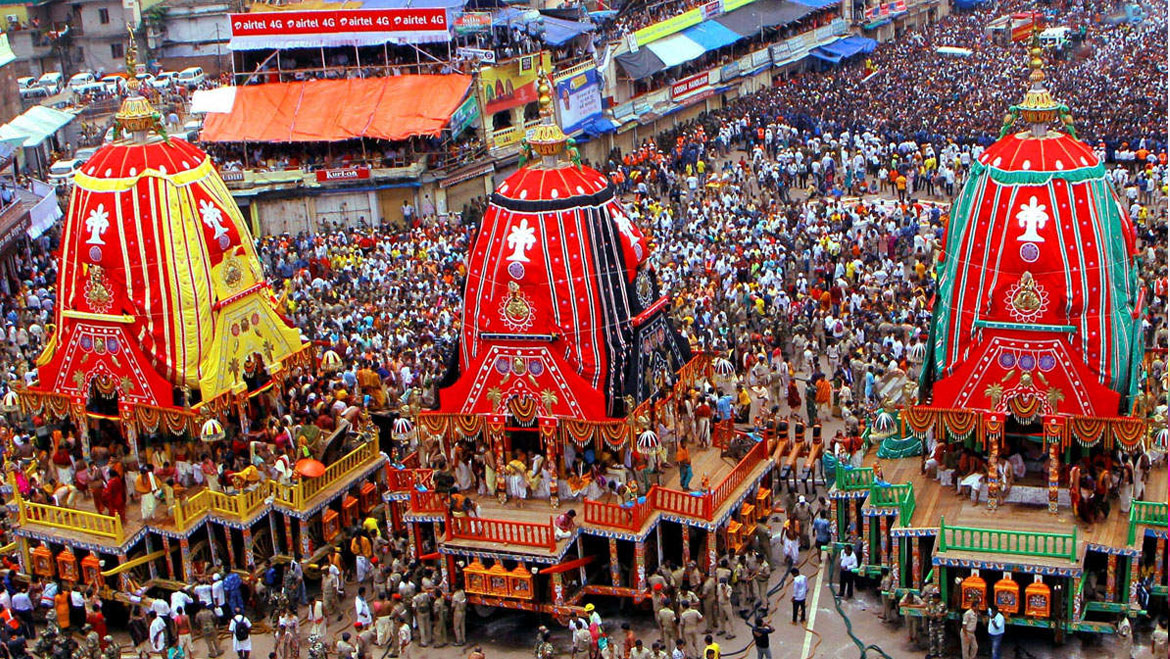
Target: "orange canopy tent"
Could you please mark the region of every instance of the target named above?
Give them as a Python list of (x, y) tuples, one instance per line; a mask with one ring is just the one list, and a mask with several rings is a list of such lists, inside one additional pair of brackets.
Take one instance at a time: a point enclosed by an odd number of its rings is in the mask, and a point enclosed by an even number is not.
[(203, 142), (332, 142), (364, 137), (394, 141), (416, 136), (433, 136), (440, 133), (464, 99), (471, 84), (471, 75), (410, 75), (375, 78), (261, 84), (236, 88), (230, 111), (221, 113), (208, 112), (200, 137)]

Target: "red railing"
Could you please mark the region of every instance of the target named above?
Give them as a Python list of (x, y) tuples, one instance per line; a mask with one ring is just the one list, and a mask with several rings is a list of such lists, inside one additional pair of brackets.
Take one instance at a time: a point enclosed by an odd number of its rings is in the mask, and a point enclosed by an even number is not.
[(442, 496), (438, 492), (431, 490), (421, 492), (416, 489), (411, 489), (410, 494), (410, 506), (411, 512), (418, 514), (426, 514), (441, 513), (445, 511), (447, 507)]
[(637, 532), (641, 529), (652, 510), (650, 502), (653, 492), (653, 488), (643, 502), (628, 506), (623, 506), (589, 500), (585, 500), (585, 520), (587, 524), (603, 526)]
[(399, 469), (387, 464), (386, 471), (388, 489), (392, 492), (402, 492), (414, 490), (416, 485), (420, 484), (430, 488), (433, 484), (433, 470), (413, 468)]
[(409, 454), (402, 459), (402, 465), (407, 468), (418, 468), (421, 466), (419, 454), (416, 451)]
[(726, 450), (730, 445), (731, 441), (735, 435), (734, 421), (731, 418), (723, 421), (719, 421), (714, 424), (712, 432), (712, 445), (722, 450)]
[(713, 490), (711, 494), (711, 510), (713, 511), (719, 508), (746, 479), (756, 466), (766, 459), (767, 451), (766, 442), (761, 441), (756, 443), (748, 453), (724, 479)]
[(653, 487), (648, 498), (655, 509), (664, 512), (689, 516), (709, 520), (712, 514), (710, 494), (694, 495), (690, 493), (663, 487)]
[(555, 551), (556, 543), (552, 516), (547, 524), (542, 524), (483, 518), (479, 517), (454, 517), (447, 515), (448, 539), (454, 538), (475, 540), (485, 545), (492, 543), (499, 543), (541, 548)]

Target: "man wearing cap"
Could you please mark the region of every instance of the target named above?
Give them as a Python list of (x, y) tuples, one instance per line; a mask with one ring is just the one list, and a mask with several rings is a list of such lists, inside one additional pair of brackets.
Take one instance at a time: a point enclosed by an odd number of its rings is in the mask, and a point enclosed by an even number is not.
[(699, 627), (703, 620), (702, 614), (696, 609), (691, 607), (688, 601), (682, 604), (682, 610), (679, 616), (679, 627), (681, 635), (686, 641), (690, 656), (695, 657), (700, 656), (700, 632)]
[(434, 622), (434, 639), (435, 647), (445, 647), (448, 643), (448, 608), (446, 600), (439, 588), (436, 587), (432, 589), (433, 597), (432, 610)]
[(431, 643), (432, 621), (432, 596), (430, 592), (426, 590), (422, 590), (412, 598), (412, 605), (419, 635), (419, 647), (428, 647)]
[(804, 495), (800, 495), (797, 502), (794, 507), (794, 514), (799, 523), (799, 536), (800, 534), (799, 546), (801, 550), (807, 549), (811, 546), (810, 536), (812, 516), (812, 510), (810, 505)]
[(656, 611), (656, 618), (661, 638), (663, 643), (669, 645), (671, 641), (678, 638), (677, 619), (675, 612), (671, 607), (668, 599), (663, 598), (660, 608)]
[(929, 639), (930, 646), (927, 658), (940, 659), (945, 656), (944, 652), (945, 644), (945, 625), (947, 610), (939, 592), (933, 592), (932, 600), (927, 610)]
[(218, 632), (216, 625), (216, 616), (211, 608), (202, 608), (195, 614), (195, 622), (199, 626), (201, 634), (207, 648), (208, 655), (213, 658), (218, 657), (223, 653), (219, 645)]

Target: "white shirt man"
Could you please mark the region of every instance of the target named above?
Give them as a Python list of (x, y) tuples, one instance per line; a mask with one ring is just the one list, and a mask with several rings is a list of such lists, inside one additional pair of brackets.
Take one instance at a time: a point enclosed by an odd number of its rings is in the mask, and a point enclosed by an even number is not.
[(156, 616), (152, 621), (149, 630), (149, 641), (154, 652), (161, 654), (165, 653), (167, 646), (167, 627), (164, 619), (160, 616)]
[(170, 602), (171, 617), (173, 618), (178, 615), (178, 610), (181, 609), (188, 612), (191, 608), (190, 606), (194, 601), (188, 593), (182, 590), (171, 593)]

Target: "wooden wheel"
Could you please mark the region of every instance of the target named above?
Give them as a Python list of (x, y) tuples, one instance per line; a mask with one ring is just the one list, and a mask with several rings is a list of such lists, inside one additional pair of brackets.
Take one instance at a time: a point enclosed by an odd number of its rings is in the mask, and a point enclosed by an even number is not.
[(253, 556), (255, 564), (259, 565), (275, 556), (276, 552), (273, 538), (270, 529), (266, 528), (261, 528), (253, 534), (252, 545)]
[[(227, 559), (227, 550), (226, 546), (212, 535), (211, 526), (207, 526), (209, 537), (200, 540), (192, 544), (190, 550), (193, 564), (197, 564), (202, 563), (205, 571), (209, 573), (214, 566), (215, 561), (219, 561), (222, 564), (226, 565)], [(215, 543), (214, 550), (214, 557), (210, 543), (213, 539)]]
[[(140, 585), (144, 584), (151, 578), (149, 562), (137, 565), (127, 570), (125, 574), (136, 583)], [(132, 554), (128, 555), (127, 559), (130, 561), (141, 558), (146, 555), (145, 550), (140, 550)]]

